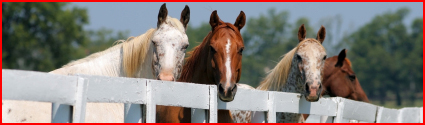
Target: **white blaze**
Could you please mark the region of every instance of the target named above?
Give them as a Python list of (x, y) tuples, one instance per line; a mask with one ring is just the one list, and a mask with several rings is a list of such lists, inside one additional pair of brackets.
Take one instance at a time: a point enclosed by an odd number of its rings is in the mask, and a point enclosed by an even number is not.
[(227, 78), (225, 86), (227, 87), (230, 86), (231, 76), (232, 76), (231, 67), (230, 53), (230, 49), (231, 43), (229, 38), (226, 45), (226, 52), (227, 56), (225, 64), (226, 68), (226, 78)]

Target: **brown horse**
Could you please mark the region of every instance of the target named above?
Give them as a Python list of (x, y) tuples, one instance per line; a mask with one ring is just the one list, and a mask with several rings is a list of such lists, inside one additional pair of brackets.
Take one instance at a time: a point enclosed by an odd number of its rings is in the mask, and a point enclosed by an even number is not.
[[(241, 11), (234, 24), (226, 23), (222, 21), (217, 14), (217, 11), (213, 11), (210, 17), (210, 24), (212, 29), (199, 46), (195, 47), (193, 51), (188, 53), (192, 56), (187, 58), (187, 61), (183, 68), (182, 75), (178, 81), (183, 82), (187, 82), (211, 85), (217, 85), (219, 99), (225, 102), (229, 102), (233, 100), (237, 90), (236, 84), (239, 80), (241, 75), (242, 57), (242, 52), (244, 48), (243, 40), (240, 31), (245, 24), (246, 17), (243, 11)], [(184, 122), (191, 122), (191, 109), (187, 108), (170, 106), (157, 106), (157, 122), (177, 123)], [(218, 110), (218, 122), (223, 123), (233, 122), (229, 110)]]
[[(323, 90), (321, 94), (322, 96), (324, 95), (328, 95), (331, 97), (342, 97), (358, 101), (369, 102), (369, 101), (358, 80), (356, 77), (355, 72), (351, 69), (352, 65), (350, 61), (346, 56), (346, 51), (344, 48), (339, 54), (338, 56), (334, 56), (326, 59), (325, 66), (323, 73), (324, 74), (322, 84), (323, 82)], [(310, 115), (306, 114), (302, 114), (305, 119)]]

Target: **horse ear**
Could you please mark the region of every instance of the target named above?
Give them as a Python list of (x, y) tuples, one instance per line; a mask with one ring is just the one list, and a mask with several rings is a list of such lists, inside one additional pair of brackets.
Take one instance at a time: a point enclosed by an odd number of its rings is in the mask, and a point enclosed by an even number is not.
[(303, 41), (306, 37), (306, 27), (305, 29), (304, 24), (302, 24), (299, 28), (298, 34), (298, 38), (299, 42)]
[(234, 26), (235, 26), (239, 29), (237, 30), (241, 30), (244, 26), (246, 22), (246, 17), (244, 12), (242, 11), (241, 11), (234, 24)]
[(341, 51), (338, 56), (338, 60), (335, 66), (336, 67), (342, 67), (343, 65), (344, 60), (345, 62), (346, 54), (346, 49), (345, 49), (341, 50)]
[(210, 22), (209, 22), (211, 26), (211, 27), (213, 31), (215, 27), (219, 25), (220, 21), (220, 19), (217, 13), (217, 10), (214, 10), (211, 15), (210, 18)]
[(324, 39), (325, 41), (326, 32), (325, 27), (322, 25), (317, 34), (317, 35), (316, 39), (322, 43), (323, 43)]
[(159, 27), (162, 23), (166, 21), (166, 18), (168, 14), (168, 11), (166, 7), (166, 3), (164, 3), (161, 7), (159, 11), (158, 18), (157, 26), (159, 29)]
[(190, 19), (190, 10), (188, 6), (189, 5), (186, 5), (181, 14), (180, 20), (183, 25), (185, 28), (186, 30), (187, 26), (187, 25)]

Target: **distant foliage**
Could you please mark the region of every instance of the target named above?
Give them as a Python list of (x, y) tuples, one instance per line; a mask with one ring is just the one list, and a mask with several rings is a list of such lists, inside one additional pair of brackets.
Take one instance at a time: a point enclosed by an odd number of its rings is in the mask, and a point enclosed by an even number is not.
[(357, 77), (370, 98), (380, 99), (382, 105), (387, 98), (394, 98), (387, 93), (389, 92), (395, 96), (396, 102), (397, 105), (401, 105), (402, 99), (410, 99), (412, 104), (417, 97), (415, 94), (423, 91), (423, 82), (422, 84), (423, 76), (423, 34), (423, 18), (414, 19), (412, 26), (406, 26), (403, 22), (409, 13), (409, 8), (401, 8), (394, 12), (390, 11), (374, 17), (372, 21), (368, 23), (350, 35), (345, 37), (342, 44), (347, 44), (349, 47), (348, 58), (352, 61), (353, 69), (356, 73)]
[(25, 70), (48, 71), (58, 68), (71, 61), (87, 56), (92, 53), (105, 49), (111, 46), (115, 40), (126, 38), (128, 32), (118, 32), (116, 36), (112, 35), (112, 30), (105, 29), (101, 29), (97, 31), (84, 30), (83, 27), (88, 24), (88, 17), (86, 9), (76, 7), (72, 7), (69, 3), (53, 2), (3, 2), (2, 5), (2, 51), (2, 69), (20, 69)]

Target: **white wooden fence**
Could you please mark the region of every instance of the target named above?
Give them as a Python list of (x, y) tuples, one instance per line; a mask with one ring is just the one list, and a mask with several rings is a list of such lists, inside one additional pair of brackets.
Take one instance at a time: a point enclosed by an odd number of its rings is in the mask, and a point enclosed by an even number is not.
[[(215, 85), (204, 85), (188, 83), (172, 82), (144, 79), (114, 77), (92, 76), (86, 75), (66, 76), (30, 71), (8, 70), (2, 69), (2, 100), (20, 100), (46, 102), (53, 102), (52, 118), (52, 122), (84, 122), (85, 111), (86, 102), (118, 103), (125, 103), (124, 116), (125, 122), (141, 122), (145, 121), (149, 123), (155, 122), (156, 105), (177, 106), (192, 108), (192, 122), (202, 122), (217, 123), (217, 109), (260, 111), (267, 114), (268, 118), (264, 122), (272, 123), (276, 121), (276, 112), (285, 112), (309, 114), (316, 116), (320, 115), (329, 116), (326, 122), (341, 123), (350, 120), (357, 120), (361, 122), (379, 123), (386, 122), (394, 122), (398, 123), (402, 122), (423, 123), (423, 108), (413, 108), (391, 109), (386, 108), (367, 103), (355, 101), (338, 97), (330, 98), (322, 98), (317, 102), (309, 102), (298, 94), (292, 93), (253, 90), (239, 88), (234, 101), (230, 102), (223, 102), (217, 99), (217, 89)], [(72, 113), (70, 108), (73, 108)]]

